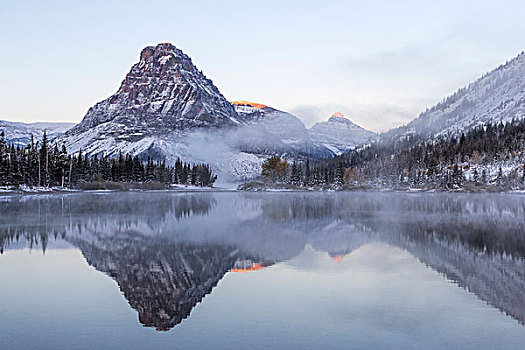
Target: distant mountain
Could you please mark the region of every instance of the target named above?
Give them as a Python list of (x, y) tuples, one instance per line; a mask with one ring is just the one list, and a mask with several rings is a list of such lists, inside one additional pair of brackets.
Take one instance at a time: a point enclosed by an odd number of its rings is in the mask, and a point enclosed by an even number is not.
[(357, 125), (340, 113), (336, 112), (327, 121), (314, 124), (308, 131), (310, 138), (316, 145), (325, 147), (331, 150), (336, 155), (343, 153), (361, 145), (369, 143), (374, 140), (378, 139), (377, 134), (371, 131), (365, 129)]
[(525, 118), (525, 52), (521, 54), (507, 63), (486, 74), (476, 81), (458, 91), (423, 113), (407, 125), (391, 130), (383, 135), (388, 138), (410, 134), (420, 135), (424, 137), (459, 134), (489, 122), (493, 123), (508, 122), (514, 118), (519, 119)]
[(316, 158), (325, 158), (333, 155), (331, 150), (322, 145), (320, 146), (312, 142), (304, 123), (297, 117), (287, 112), (281, 111), (263, 104), (244, 101), (233, 101), (232, 103), (244, 123), (268, 133), (282, 143), (281, 148), (288, 153), (297, 156), (304, 156)]
[(76, 125), (73, 123), (58, 123), (46, 122), (28, 123), (4, 121), (0, 120), (0, 131), (5, 131), (5, 136), (8, 142), (16, 145), (25, 146), (31, 142), (31, 136), (33, 136), (35, 142), (42, 139), (45, 130), (49, 139), (53, 139), (61, 135)]

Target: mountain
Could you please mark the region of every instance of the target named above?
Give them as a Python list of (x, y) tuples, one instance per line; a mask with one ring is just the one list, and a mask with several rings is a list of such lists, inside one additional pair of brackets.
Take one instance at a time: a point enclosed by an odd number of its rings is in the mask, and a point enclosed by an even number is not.
[(336, 112), (327, 121), (314, 124), (308, 131), (311, 140), (319, 146), (323, 146), (331, 150), (334, 154), (338, 155), (359, 146), (370, 142), (378, 138), (376, 134), (357, 125), (340, 113)]
[(281, 111), (263, 104), (245, 101), (231, 101), (232, 104), (244, 123), (251, 126), (268, 133), (274, 137), (281, 143), (280, 147), (285, 152), (294, 156), (303, 156), (317, 158), (325, 158), (333, 155), (332, 151), (323, 146), (317, 145), (311, 141), (307, 130), (303, 122), (297, 117), (287, 112)]
[(120, 151), (138, 154), (143, 153), (150, 155), (169, 153), (169, 149), (163, 148), (163, 141), (172, 140), (191, 130), (206, 128), (225, 128), (241, 124), (238, 116), (231, 104), (220, 93), (211, 80), (207, 79), (201, 71), (194, 66), (191, 59), (179, 49), (167, 42), (153, 46), (148, 46), (141, 51), (139, 63), (134, 64), (115, 94), (91, 107), (81, 122), (66, 133), (63, 139), (68, 149), (75, 152), (81, 149), (92, 154), (96, 153), (115, 154)]
[(417, 118), (407, 125), (390, 131), (383, 135), (387, 137), (394, 137), (409, 134), (414, 134), (424, 137), (446, 135), (456, 135), (474, 128), (474, 127), (488, 123), (508, 122), (514, 118), (519, 119), (525, 118), (525, 53), (522, 53), (515, 58), (505, 64), (486, 74), (476, 81), (464, 88), (460, 89), (455, 93), (424, 112)]
[(102, 154), (114, 156), (121, 152), (136, 155), (142, 158), (165, 159), (171, 164), (178, 158), (192, 163), (207, 162), (218, 173), (220, 181), (249, 179), (259, 175), (264, 158), (274, 155), (296, 159), (329, 157), (333, 154), (324, 147), (320, 147), (310, 141), (304, 124), (294, 115), (261, 105), (249, 111), (227, 101), (211, 80), (207, 79), (201, 71), (195, 67), (188, 56), (171, 44), (164, 43), (144, 48), (140, 55), (139, 62), (133, 65), (116, 93), (91, 107), (81, 122), (70, 130), (60, 139), (71, 153), (81, 151), (87, 155)]
[[(301, 120), (291, 114), (260, 104), (243, 101), (228, 102), (211, 80), (207, 79), (201, 71), (195, 67), (190, 58), (172, 44), (164, 43), (144, 48), (140, 54), (138, 62), (132, 66), (117, 92), (90, 108), (82, 121), (58, 139), (73, 153), (81, 151), (85, 154), (115, 156), (121, 152), (135, 155), (144, 160), (149, 157), (173, 163), (178, 158), (191, 163), (207, 162), (218, 175), (221, 182), (227, 182), (248, 179), (259, 176), (263, 160), (274, 155), (293, 160), (315, 159), (326, 158), (362, 143), (363, 130), (351, 123), (339, 130), (344, 139), (338, 140), (329, 132), (329, 141), (315, 142)], [(345, 134), (344, 130), (349, 130), (352, 134)]]
[(4, 121), (0, 120), (0, 131), (4, 131), (6, 139), (8, 142), (16, 145), (25, 146), (31, 142), (31, 136), (37, 141), (42, 139), (45, 130), (49, 139), (53, 139), (61, 135), (75, 125), (74, 123), (58, 123), (46, 122), (28, 123)]

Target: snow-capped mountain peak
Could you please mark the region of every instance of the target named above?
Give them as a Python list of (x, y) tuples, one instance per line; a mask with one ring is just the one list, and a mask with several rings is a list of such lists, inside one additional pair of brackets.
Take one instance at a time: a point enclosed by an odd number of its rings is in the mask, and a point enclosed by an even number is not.
[(326, 158), (333, 154), (323, 146), (319, 147), (312, 142), (309, 137), (308, 132), (303, 122), (293, 114), (276, 109), (260, 103), (241, 101), (231, 101), (237, 112), (240, 116), (243, 122), (252, 127), (265, 132), (270, 136), (276, 139), (273, 141), (278, 143), (275, 148), (283, 150), (287, 154), (294, 156), (320, 158)]
[(360, 145), (368, 143), (376, 139), (378, 134), (365, 129), (352, 122), (352, 121), (340, 112), (335, 112), (327, 121), (314, 124), (308, 131), (311, 140), (320, 146), (323, 146), (331, 150), (334, 154), (338, 155), (342, 153), (350, 150)]
[(65, 123), (41, 122), (31, 123), (13, 122), (0, 120), (0, 131), (5, 131), (5, 136), (9, 143), (22, 146), (28, 145), (31, 141), (31, 136), (35, 142), (42, 139), (44, 131), (46, 131), (48, 139), (51, 140), (62, 135), (63, 133), (72, 128), (75, 124), (73, 123)]
[[(241, 124), (239, 117), (232, 106), (222, 95), (211, 80), (207, 79), (201, 71), (194, 66), (191, 59), (179, 49), (167, 42), (153, 46), (148, 46), (141, 51), (139, 62), (133, 65), (116, 93), (92, 107), (80, 123), (68, 132), (64, 140), (69, 149), (76, 152), (81, 148), (89, 153), (113, 153), (125, 147), (124, 143), (135, 143), (148, 137), (164, 135), (196, 128), (209, 127), (227, 127)], [(147, 148), (152, 144), (145, 142), (143, 146)]]

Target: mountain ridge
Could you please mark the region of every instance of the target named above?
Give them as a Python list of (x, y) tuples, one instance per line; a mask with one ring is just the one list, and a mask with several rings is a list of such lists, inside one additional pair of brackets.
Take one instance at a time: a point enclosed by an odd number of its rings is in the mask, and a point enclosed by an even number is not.
[(457, 135), (481, 125), (489, 123), (510, 122), (513, 118), (520, 119), (525, 118), (525, 52), (521, 52), (517, 56), (483, 75), (466, 86), (459, 89), (454, 93), (426, 110), (407, 124), (390, 130), (382, 134), (385, 138), (394, 138), (409, 134), (415, 134), (426, 138), (436, 136)]
[[(170, 43), (145, 47), (115, 93), (91, 107), (80, 123), (71, 128), (55, 126), (49, 127), (48, 137), (64, 144), (73, 153), (117, 155), (121, 152), (139, 156), (143, 159), (150, 157), (172, 162), (177, 158), (193, 162), (207, 162), (238, 179), (259, 176), (263, 160), (274, 155), (300, 161), (306, 158), (324, 159), (381, 140), (401, 140), (412, 135), (425, 139), (458, 135), (481, 125), (525, 118), (525, 52), (496, 68), (422, 113), (408, 124), (388, 131), (380, 135), (359, 126), (339, 112), (307, 129), (302, 120), (292, 114), (258, 103), (241, 100), (229, 102), (214, 84), (193, 63), (190, 57)], [(6, 130), (8, 142), (23, 145), (29, 143), (31, 134), (41, 139), (45, 126), (4, 122), (0, 121), (0, 130)]]
[(31, 143), (31, 136), (35, 142), (41, 140), (45, 131), (49, 139), (53, 139), (59, 136), (76, 125), (75, 123), (61, 122), (36, 122), (30, 123), (6, 121), (7, 120), (0, 120), (0, 131), (4, 131), (6, 139), (12, 144), (24, 147)]

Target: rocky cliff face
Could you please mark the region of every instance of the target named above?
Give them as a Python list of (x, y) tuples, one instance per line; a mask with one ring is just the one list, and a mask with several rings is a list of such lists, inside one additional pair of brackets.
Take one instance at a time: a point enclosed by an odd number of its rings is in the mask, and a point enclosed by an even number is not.
[(331, 150), (334, 154), (338, 155), (342, 153), (350, 150), (356, 147), (370, 142), (378, 138), (376, 134), (357, 125), (340, 113), (336, 112), (327, 121), (314, 124), (308, 131), (311, 140), (319, 146), (323, 146)]
[(89, 153), (115, 153), (120, 150), (140, 152), (156, 145), (163, 136), (179, 133), (198, 128), (216, 128), (229, 127), (241, 124), (233, 107), (203, 73), (195, 67), (188, 56), (171, 44), (166, 43), (144, 48), (140, 55), (140, 61), (133, 65), (116, 93), (92, 107), (80, 123), (68, 132), (63, 140), (71, 151), (82, 149)]

